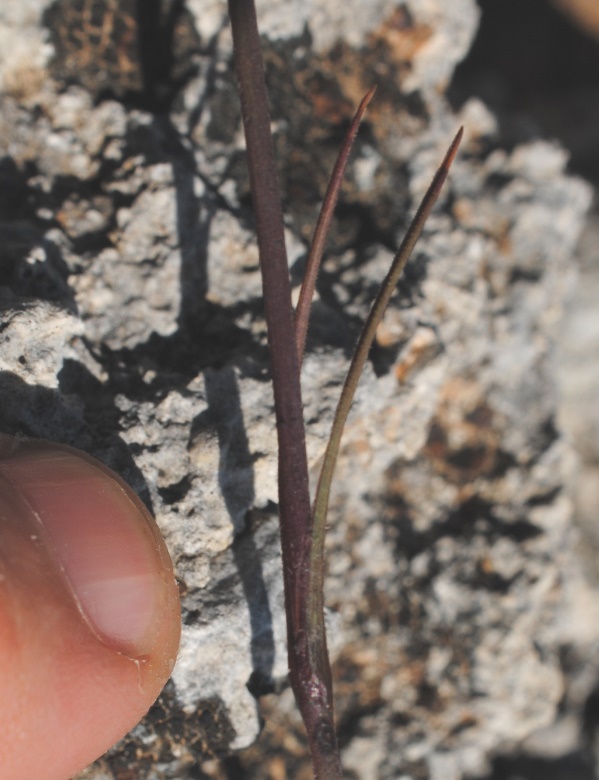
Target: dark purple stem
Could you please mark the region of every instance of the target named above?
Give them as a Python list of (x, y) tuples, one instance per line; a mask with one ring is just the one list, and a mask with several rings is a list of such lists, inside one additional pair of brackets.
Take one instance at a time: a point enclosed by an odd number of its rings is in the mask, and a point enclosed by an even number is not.
[(342, 777), (334, 726), (329, 664), (324, 676), (311, 669), (307, 625), (307, 598), (311, 580), (310, 559), (312, 521), (300, 380), (300, 368), (295, 342), (295, 325), (291, 299), (291, 291), (284, 239), (284, 227), (273, 143), (270, 128), (270, 117), (254, 0), (228, 0), (244, 129), (246, 138), (251, 191), (256, 220), (275, 405), (279, 452), (279, 500), (286, 609), (290, 681), (307, 730), (315, 775), (320, 780), (335, 780)]

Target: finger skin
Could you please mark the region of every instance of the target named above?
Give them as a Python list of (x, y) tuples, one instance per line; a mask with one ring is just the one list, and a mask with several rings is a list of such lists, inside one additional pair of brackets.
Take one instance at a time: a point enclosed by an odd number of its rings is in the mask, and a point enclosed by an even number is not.
[[(99, 756), (133, 727), (153, 703), (172, 671), (180, 638), (180, 603), (169, 556), (156, 525), (137, 497), (131, 494), (131, 511), (139, 524), (149, 524), (156, 547), (156, 564), (166, 583), (152, 642), (145, 641), (144, 653), (122, 652), (97, 636), (83, 616), (71, 589), (46, 546), (44, 538), (27, 502), (4, 475), (0, 466), (0, 773), (2, 780), (67, 780)], [(99, 470), (106, 480), (121, 480), (87, 455), (76, 453)], [(71, 449), (48, 443), (28, 443), (25, 447), (58, 448), (73, 453)], [(85, 497), (76, 493), (72, 500), (82, 503), (74, 511), (86, 512)], [(6, 438), (0, 441), (0, 459), (3, 447), (6, 456)]]

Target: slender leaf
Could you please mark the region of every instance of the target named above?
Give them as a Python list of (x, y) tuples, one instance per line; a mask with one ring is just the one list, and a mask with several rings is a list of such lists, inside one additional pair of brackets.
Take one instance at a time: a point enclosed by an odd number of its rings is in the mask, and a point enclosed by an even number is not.
[(303, 360), (310, 310), (317, 278), (328, 234), (351, 150), (361, 122), (368, 106), (376, 90), (374, 85), (364, 96), (354, 116), (346, 135), (331, 175), (327, 189), (319, 215), (309, 253), (305, 272), (296, 309), (296, 342), (300, 365)]
[(403, 270), (412, 252), (443, 185), (462, 138), (464, 128), (460, 128), (449, 148), (426, 193), (394, 258), (390, 269), (382, 284), (368, 317), (356, 347), (337, 407), (329, 440), (325, 454), (315, 497), (310, 568), (312, 575), (310, 586), (308, 613), (310, 640), (311, 667), (318, 669), (329, 664), (322, 638), (324, 631), (323, 600), (324, 574), (324, 544), (330, 489), (343, 431), (359, 381), (379, 324)]

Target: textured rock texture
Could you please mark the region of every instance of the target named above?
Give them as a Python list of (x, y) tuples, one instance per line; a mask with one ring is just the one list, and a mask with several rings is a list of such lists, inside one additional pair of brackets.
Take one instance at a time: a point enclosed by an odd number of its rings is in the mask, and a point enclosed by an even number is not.
[[(473, 0), (327, 3), (259, 3), (286, 215), (292, 279), (298, 284), (309, 236), (340, 139), (359, 97), (375, 81), (380, 89), (358, 142), (320, 282), (303, 378), (310, 459), (315, 476), (353, 342), (413, 208), (459, 122), (466, 125), (466, 141), (445, 192), (384, 321), (346, 432), (332, 504), (327, 595), (338, 685), (343, 757), (350, 778), (458, 780), (483, 776), (491, 757), (552, 726), (565, 707), (574, 719), (584, 703), (581, 680), (594, 682), (599, 625), (595, 590), (582, 579), (570, 501), (563, 489), (575, 460), (558, 430), (551, 360), (573, 253), (590, 199), (589, 187), (565, 174), (566, 156), (557, 146), (538, 141), (507, 150), (490, 111), (472, 99), (456, 118), (442, 95), (455, 66), (467, 52), (479, 18)], [(180, 17), (165, 3), (173, 41), (172, 71), (149, 72), (133, 3), (85, 2), (111, 15), (111, 30), (132, 30), (132, 45), (102, 48), (65, 3), (5, 2), (0, 15), (0, 39), (12, 40), (15, 54), (2, 58), (0, 122), (1, 343), (0, 420), (2, 431), (49, 438), (86, 449), (125, 476), (155, 513), (175, 562), (183, 599), (184, 635), (175, 673), (159, 701), (139, 727), (84, 776), (88, 778), (307, 777), (301, 738), (288, 689), (277, 695), (258, 767), (212, 760), (252, 744), (261, 729), (257, 696), (284, 688), (286, 661), (277, 521), (276, 449), (260, 283), (224, 2), (194, 0)]]
[(599, 350), (599, 318), (596, 304), (599, 294), (599, 257), (597, 251), (599, 236), (599, 217), (595, 211), (585, 229), (578, 250), (582, 268), (575, 291), (568, 303), (567, 316), (560, 334), (558, 384), (562, 397), (560, 422), (562, 426), (570, 435), (580, 456), (580, 463), (576, 471), (574, 492), (576, 517), (583, 530), (586, 541), (590, 543), (591, 559), (596, 562), (596, 555), (599, 548), (599, 407), (597, 403), (599, 392), (598, 360)]

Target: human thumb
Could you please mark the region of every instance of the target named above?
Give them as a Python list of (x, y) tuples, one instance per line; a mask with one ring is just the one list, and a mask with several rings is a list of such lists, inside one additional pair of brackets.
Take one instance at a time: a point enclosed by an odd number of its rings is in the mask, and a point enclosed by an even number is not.
[(0, 434), (0, 702), (0, 763), (2, 780), (66, 780), (95, 759), (136, 724), (157, 697), (174, 665), (180, 634), (180, 604), (169, 555), (155, 523), (140, 500), (114, 473), (84, 453), (48, 442), (20, 441)]

